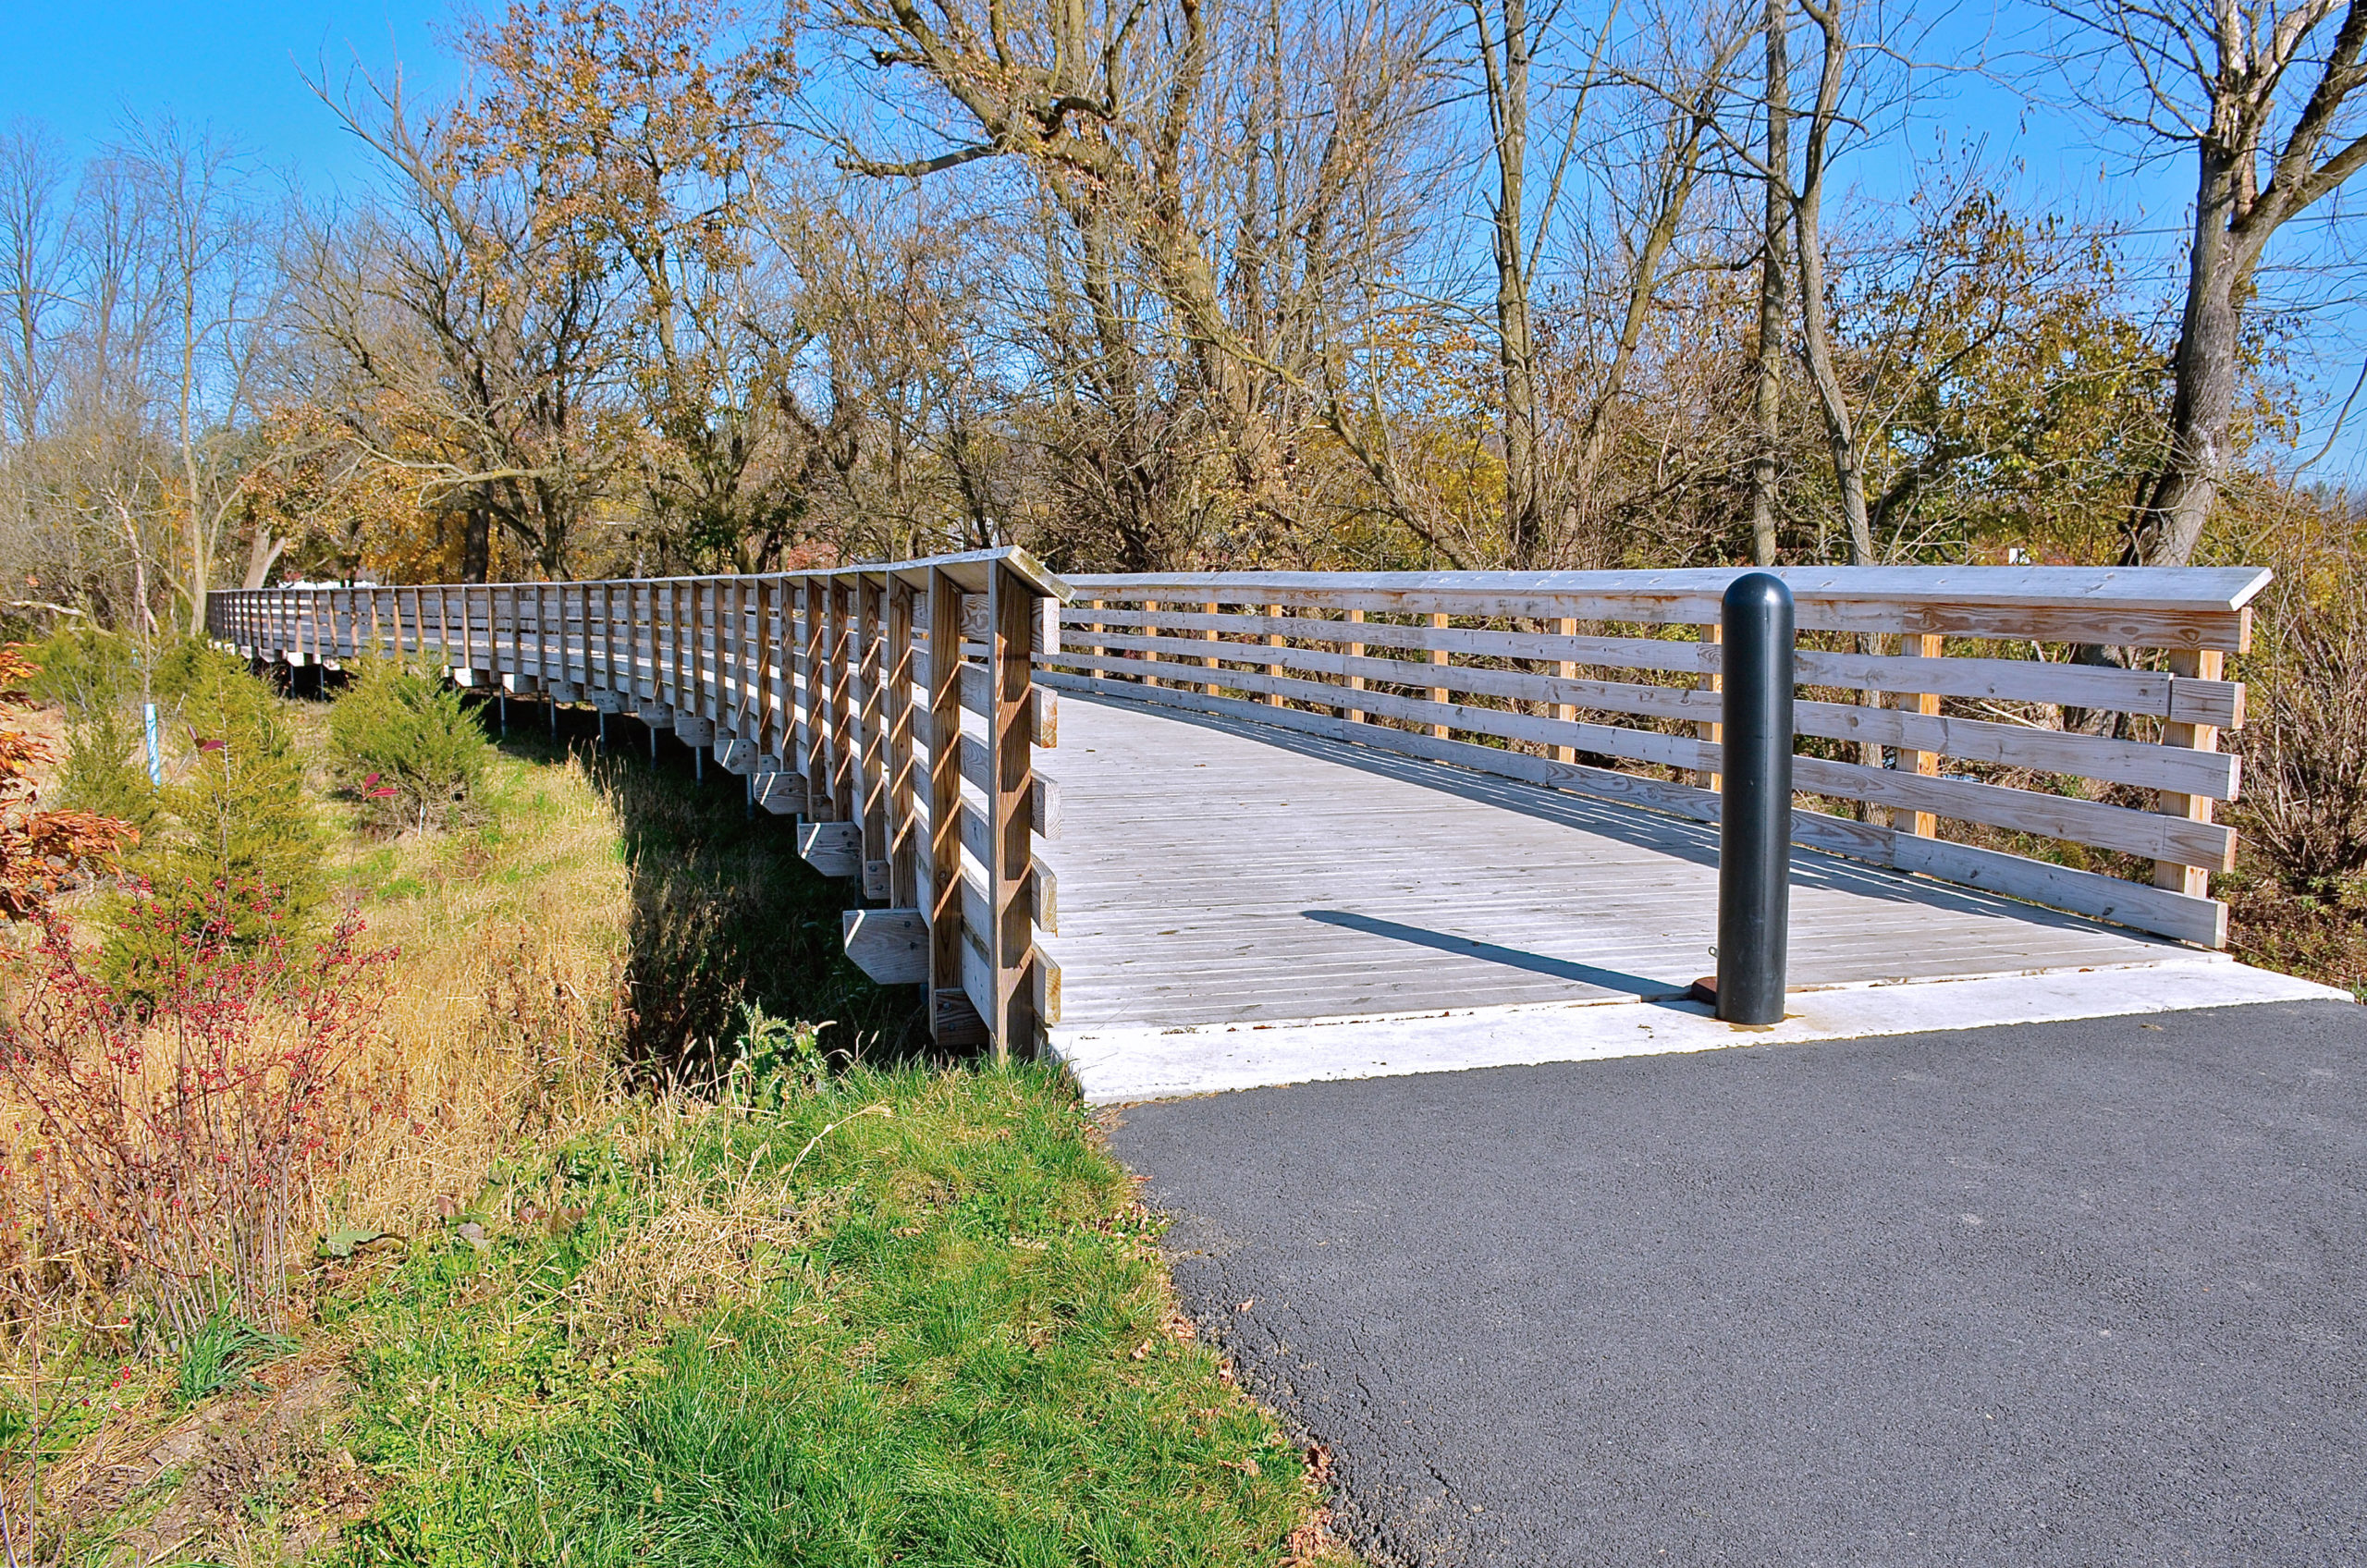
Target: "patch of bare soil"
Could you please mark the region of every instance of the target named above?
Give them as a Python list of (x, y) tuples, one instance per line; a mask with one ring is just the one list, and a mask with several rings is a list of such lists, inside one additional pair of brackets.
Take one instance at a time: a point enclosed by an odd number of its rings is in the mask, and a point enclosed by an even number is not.
[(242, 1562), (297, 1563), (333, 1541), (342, 1525), (366, 1512), (372, 1501), (368, 1477), (336, 1439), (351, 1388), (335, 1352), (312, 1350), (257, 1370), (252, 1390), (223, 1395), (159, 1429), (149, 1423), (98, 1431), (53, 1477), (51, 1485), (76, 1533), (121, 1562), (145, 1563), (189, 1556)]

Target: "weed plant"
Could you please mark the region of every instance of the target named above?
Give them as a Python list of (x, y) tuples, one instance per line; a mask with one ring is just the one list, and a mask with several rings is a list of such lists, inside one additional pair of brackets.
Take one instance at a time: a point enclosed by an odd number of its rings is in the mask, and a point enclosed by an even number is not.
[(248, 1384), (247, 1371), (256, 1365), (297, 1353), (300, 1343), (288, 1336), (262, 1329), (231, 1314), (217, 1314), (189, 1337), (181, 1352), (176, 1391), (178, 1404), (185, 1409), (224, 1391)]

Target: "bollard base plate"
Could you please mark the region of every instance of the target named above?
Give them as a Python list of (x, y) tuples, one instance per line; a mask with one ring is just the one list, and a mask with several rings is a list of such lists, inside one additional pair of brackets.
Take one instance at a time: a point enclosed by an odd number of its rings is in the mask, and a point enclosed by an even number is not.
[[(1686, 993), (1686, 1000), (1706, 1004), (1715, 1011), (1717, 1001), (1717, 978), (1714, 974), (1699, 977), (1690, 984)], [(1777, 1027), (1776, 1023), (1742, 1023), (1726, 1021), (1730, 1028), (1741, 1030), (1768, 1030)], [(1787, 1020), (1798, 1015), (1786, 1011), (1784, 1017)]]

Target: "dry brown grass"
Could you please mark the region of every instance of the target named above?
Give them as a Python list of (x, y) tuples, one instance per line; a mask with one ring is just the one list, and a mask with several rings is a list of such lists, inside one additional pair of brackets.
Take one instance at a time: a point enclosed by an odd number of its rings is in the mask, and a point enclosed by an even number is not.
[(337, 1225), (408, 1233), (444, 1199), (469, 1200), (502, 1158), (535, 1137), (600, 1115), (610, 1100), (623, 1006), (628, 897), (616, 819), (579, 764), (537, 768), (506, 759), (496, 766), (496, 826), (462, 836), (348, 841), (346, 876), (367, 890), (362, 906), (372, 941), (399, 949), (378, 1035), (355, 1067), (361, 1081), (388, 1085), (409, 1114), (356, 1130), (348, 1180), (316, 1218), (324, 1231)]

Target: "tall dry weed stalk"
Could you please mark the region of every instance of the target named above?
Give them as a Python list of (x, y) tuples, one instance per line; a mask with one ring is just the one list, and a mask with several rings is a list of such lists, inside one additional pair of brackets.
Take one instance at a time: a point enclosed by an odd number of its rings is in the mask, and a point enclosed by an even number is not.
[(2296, 892), (2317, 892), (2367, 869), (2367, 609), (2354, 598), (2342, 598), (2278, 619), (2275, 662), (2253, 684), (2257, 711), (2246, 739), (2245, 812), (2254, 844), (2275, 865), (2280, 880)]
[[(0, 1219), (0, 1287), (24, 1327), (63, 1301), (78, 1300), (86, 1313), (142, 1311), (156, 1336), (182, 1342), (224, 1312), (272, 1327), (288, 1317), (290, 1270), (303, 1254), (315, 1186), (340, 1168), (352, 1127), (399, 1110), (370, 1097), (350, 1073), (374, 1027), (389, 951), (365, 949), (359, 920), (348, 914), (315, 945), (290, 939), (268, 896), (215, 887), (205, 898), (209, 913), (192, 931), (178, 910), (141, 900), (124, 918), (158, 926), (142, 935), (168, 957), (134, 994), (92, 974), (61, 922), (46, 921), (33, 949), (12, 956), (12, 1004), (0, 1023), (0, 1074), (20, 1116), (18, 1140), (0, 1161), (8, 1210)], [(261, 921), (275, 928), (262, 943), (233, 941), (233, 930)]]

